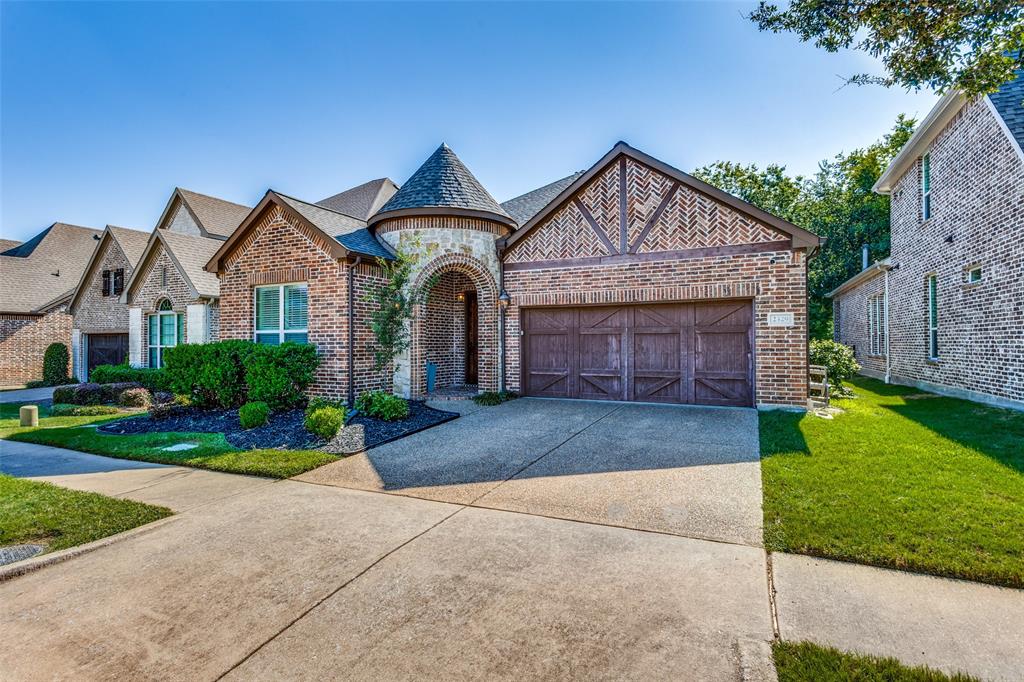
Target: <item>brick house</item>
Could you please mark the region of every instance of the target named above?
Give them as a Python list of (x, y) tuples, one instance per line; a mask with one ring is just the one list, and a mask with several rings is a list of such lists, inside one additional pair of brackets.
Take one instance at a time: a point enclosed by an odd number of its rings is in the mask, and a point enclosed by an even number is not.
[(119, 364), (127, 360), (128, 338), (128, 306), (121, 301), (121, 295), (150, 238), (146, 232), (108, 225), (97, 243), (87, 266), (69, 302), (68, 309), (73, 319), (71, 335), (71, 352), (73, 376), (85, 382), (92, 368), (101, 364)]
[[(360, 210), (327, 200), (311, 204), (270, 190), (209, 261), (206, 269), (220, 279), (220, 336), (272, 343), (290, 340), (314, 342), (322, 359), (313, 392), (348, 400), (367, 388), (387, 388), (414, 399), (448, 387), (468, 386), (473, 390), (512, 389), (527, 395), (744, 406), (804, 406), (807, 401), (807, 261), (819, 246), (819, 237), (714, 188), (621, 142), (591, 167), (499, 205), (448, 146), (442, 145), (399, 189), (387, 180), (374, 181), (381, 191)], [(396, 249), (418, 253), (413, 282), (435, 281), (428, 302), (420, 306), (410, 326), (411, 347), (390, 371), (374, 373), (365, 291), (381, 278), (379, 259), (391, 259)]]
[(219, 339), (219, 283), (216, 277), (204, 270), (204, 266), (250, 211), (249, 207), (176, 187), (121, 294), (121, 303), (126, 305), (128, 359), (133, 366), (160, 367), (163, 349), (182, 343), (202, 343)]
[(88, 263), (96, 242), (102, 234), (100, 230), (61, 223), (55, 223), (24, 243), (8, 240), (0, 240), (0, 326), (0, 386), (17, 386), (42, 378), (43, 356), (47, 345), (61, 341), (70, 348), (72, 319), (67, 310), (68, 303)]
[(866, 267), (832, 292), (836, 339), (853, 347), (864, 374), (941, 393), (1024, 409), (1024, 144), (1024, 75), (989, 96), (968, 99), (955, 92), (942, 97), (873, 188), (891, 197), (891, 251), (888, 257)]

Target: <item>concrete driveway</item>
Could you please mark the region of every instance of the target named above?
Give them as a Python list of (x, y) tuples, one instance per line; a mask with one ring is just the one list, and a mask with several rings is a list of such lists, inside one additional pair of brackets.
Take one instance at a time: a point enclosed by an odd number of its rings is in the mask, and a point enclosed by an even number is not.
[(326, 485), (392, 493), (439, 501), (759, 546), (762, 542), (761, 486), (756, 411), (745, 409), (533, 399), (520, 399), (494, 407), (475, 410), (454, 421), (304, 474), (297, 479)]

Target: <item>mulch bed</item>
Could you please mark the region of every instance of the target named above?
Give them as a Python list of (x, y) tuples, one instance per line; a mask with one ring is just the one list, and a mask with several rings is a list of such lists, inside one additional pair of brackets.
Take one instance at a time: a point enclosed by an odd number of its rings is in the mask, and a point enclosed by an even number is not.
[(433, 409), (420, 402), (410, 401), (410, 416), (405, 420), (390, 422), (359, 415), (353, 418), (330, 443), (311, 435), (304, 427), (304, 411), (299, 409), (273, 414), (266, 425), (252, 429), (242, 429), (236, 409), (201, 410), (196, 408), (185, 410), (180, 414), (159, 419), (143, 416), (113, 421), (97, 428), (101, 432), (118, 435), (164, 432), (194, 433), (198, 432), (223, 433), (229, 444), (241, 449), (319, 449), (332, 454), (351, 454), (379, 445), (456, 418), (459, 414)]
[(400, 421), (389, 422), (361, 415), (353, 417), (333, 440), (319, 449), (332, 454), (349, 455), (386, 443), (457, 418), (457, 413), (438, 410), (427, 406), (423, 402), (409, 401), (410, 417)]

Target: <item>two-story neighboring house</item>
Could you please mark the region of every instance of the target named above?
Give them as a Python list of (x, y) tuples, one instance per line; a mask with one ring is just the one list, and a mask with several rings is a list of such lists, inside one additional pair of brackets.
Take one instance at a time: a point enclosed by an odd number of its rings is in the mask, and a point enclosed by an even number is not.
[(125, 286), (144, 250), (150, 235), (146, 232), (108, 225), (97, 243), (92, 256), (72, 297), (68, 309), (73, 317), (71, 339), (72, 375), (85, 382), (91, 369), (100, 364), (119, 364), (127, 360), (128, 338), (128, 308), (120, 299)]
[(874, 186), (875, 191), (891, 196), (891, 252), (888, 258), (870, 265), (832, 292), (836, 339), (853, 347), (865, 374), (942, 393), (1024, 410), (1024, 122), (1024, 75), (1020, 75), (991, 96), (968, 99), (956, 92), (941, 99)]

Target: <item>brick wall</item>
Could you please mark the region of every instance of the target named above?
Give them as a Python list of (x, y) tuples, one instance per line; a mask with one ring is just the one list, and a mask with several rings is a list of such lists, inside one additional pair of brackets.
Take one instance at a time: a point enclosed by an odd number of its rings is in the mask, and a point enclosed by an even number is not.
[(868, 298), (884, 293), (884, 274), (880, 274), (851, 290), (840, 295), (833, 301), (835, 329), (835, 340), (852, 347), (855, 352), (855, 357), (864, 370), (873, 375), (883, 374), (886, 370), (884, 354), (872, 354), (868, 326)]
[(59, 309), (42, 316), (7, 314), (0, 314), (0, 386), (14, 386), (21, 385), (29, 381), (42, 379), (43, 369), (43, 356), (48, 345), (55, 342), (61, 342), (67, 346), (70, 356), (72, 317), (65, 310)]
[[(780, 251), (754, 254), (635, 263), (621, 265), (510, 271), (505, 274), (505, 287), (512, 299), (506, 315), (506, 386), (517, 391), (520, 385), (520, 312), (522, 307), (553, 305), (620, 304), (752, 298), (754, 305), (756, 369), (755, 390), (757, 404), (784, 404), (804, 406), (807, 400), (806, 349), (806, 260), (801, 252)], [(794, 327), (768, 327), (767, 320), (768, 311), (794, 313)]]
[(220, 278), (220, 305), (219, 320), (220, 338), (253, 339), (254, 288), (259, 285), (306, 282), (308, 286), (308, 340), (317, 347), (321, 361), (311, 393), (337, 399), (346, 399), (348, 389), (348, 269), (353, 268), (355, 323), (355, 352), (353, 357), (356, 393), (383, 387), (389, 372), (373, 372), (372, 334), (368, 325), (369, 304), (364, 300), (367, 287), (380, 280), (378, 267), (364, 262), (358, 266), (336, 261), (329, 256), (320, 237), (304, 228), (298, 220), (278, 207), (272, 206), (227, 260)]
[[(507, 312), (506, 385), (516, 391), (520, 385), (520, 320), (522, 307), (557, 305), (618, 304), (735, 299), (751, 299), (754, 304), (755, 350), (755, 391), (757, 404), (807, 405), (807, 376), (806, 259), (803, 250), (790, 250), (789, 236), (687, 187), (631, 158), (619, 157), (576, 194), (576, 201), (567, 202), (524, 238), (512, 244), (505, 256), (504, 286), (513, 300)], [(793, 312), (794, 327), (768, 327), (768, 312)], [(626, 191), (626, 224), (622, 226), (620, 196)]]
[[(891, 262), (899, 267), (890, 273), (890, 334), (891, 370), (895, 381), (946, 386), (1017, 401), (1024, 399), (1024, 165), (985, 100), (970, 101), (937, 135), (930, 149), (932, 217), (922, 221), (920, 160), (893, 186), (891, 208)], [(925, 278), (934, 273), (937, 279), (939, 359), (928, 359), (928, 301)], [(866, 309), (852, 304), (847, 325), (851, 330), (866, 327)], [(968, 269), (981, 265), (982, 281), (968, 283)], [(843, 296), (840, 306), (845, 308), (850, 294)]]
[(103, 247), (104, 250), (95, 269), (80, 291), (73, 313), (74, 319), (74, 328), (90, 333), (99, 332), (128, 332), (128, 306), (120, 302), (120, 295), (114, 295), (112, 289), (108, 296), (103, 296), (102, 288), (103, 282), (102, 274), (104, 270), (114, 271), (120, 268), (124, 270), (124, 282), (128, 283), (133, 267), (116, 241), (108, 236)]
[(423, 330), (423, 345), (425, 362), (432, 362), (437, 365), (436, 388), (465, 384), (465, 301), (458, 300), (458, 294), (476, 290), (470, 279), (462, 272), (450, 271), (441, 276), (432, 290), (425, 308)]
[(148, 324), (148, 315), (156, 311), (161, 301), (165, 299), (169, 300), (173, 311), (183, 314), (182, 320), (186, 327), (183, 331), (187, 335), (187, 315), (185, 315), (188, 304), (198, 302), (192, 295), (190, 287), (161, 243), (154, 245), (154, 253), (143, 275), (143, 280), (135, 290), (129, 307), (137, 307), (142, 309), (141, 343), (143, 348), (141, 358), (144, 366), (149, 363), (148, 352), (149, 335)]

